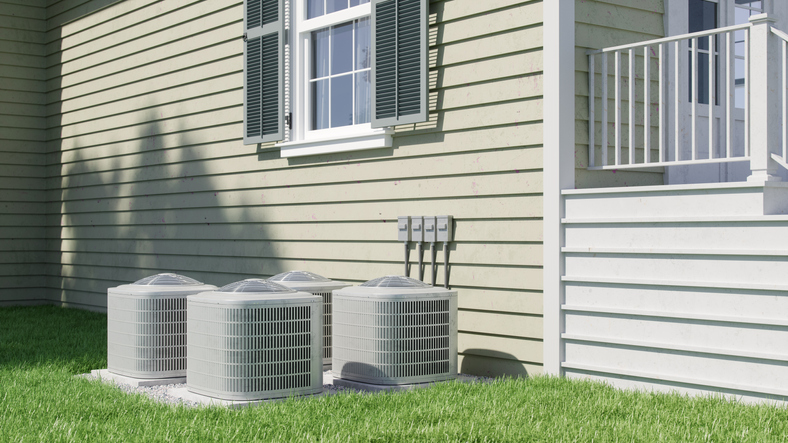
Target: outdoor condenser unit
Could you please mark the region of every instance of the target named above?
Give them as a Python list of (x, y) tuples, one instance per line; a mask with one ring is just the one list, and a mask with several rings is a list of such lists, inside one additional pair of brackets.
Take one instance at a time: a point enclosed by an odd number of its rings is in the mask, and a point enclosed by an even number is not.
[(260, 279), (248, 279), (227, 285), (216, 291), (199, 294), (188, 298), (188, 344), (187, 389), (194, 393), (224, 400), (259, 400), (322, 392), (322, 298), (305, 292), (299, 292), (278, 284)]
[(109, 288), (107, 297), (108, 371), (116, 374), (143, 379), (182, 377), (186, 375), (186, 296), (216, 289), (216, 286), (204, 284), (188, 277), (171, 273), (164, 273), (147, 277), (130, 284)]
[(397, 385), (440, 381), (455, 378), (457, 374), (457, 291), (432, 286), (415, 279), (399, 276), (387, 276), (368, 281), (360, 285), (334, 291), (334, 338), (333, 371), (336, 377), (346, 380), (385, 385)]
[(281, 284), (297, 291), (307, 292), (322, 297), (323, 303), (323, 363), (324, 367), (330, 366), (332, 361), (332, 291), (349, 286), (348, 284), (337, 282), (311, 272), (295, 270), (278, 274), (268, 279), (270, 281)]

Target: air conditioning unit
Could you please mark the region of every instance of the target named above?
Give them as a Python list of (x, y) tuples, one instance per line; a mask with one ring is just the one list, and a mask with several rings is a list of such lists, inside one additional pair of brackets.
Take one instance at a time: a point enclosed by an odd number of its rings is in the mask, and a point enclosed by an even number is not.
[(318, 393), (322, 391), (322, 298), (305, 292), (299, 292), (278, 284), (260, 279), (248, 279), (227, 285), (216, 291), (203, 293), (189, 297), (187, 306), (188, 334), (187, 390), (193, 393), (223, 400), (259, 400)]
[(288, 287), (297, 291), (307, 292), (322, 297), (323, 303), (323, 362), (324, 368), (330, 367), (332, 359), (332, 291), (338, 289), (350, 286), (348, 284), (337, 282), (311, 272), (297, 270), (278, 274), (268, 279), (268, 280)]
[(382, 385), (400, 385), (440, 381), (457, 378), (457, 291), (432, 286), (415, 279), (399, 276), (387, 276), (369, 281), (363, 284), (334, 291), (334, 313), (333, 372), (336, 377), (346, 380)]
[(207, 285), (185, 276), (169, 273), (150, 276), (130, 284), (108, 289), (107, 301), (108, 372), (135, 378), (145, 379), (182, 377), (186, 375), (186, 296), (217, 289), (212, 285)]

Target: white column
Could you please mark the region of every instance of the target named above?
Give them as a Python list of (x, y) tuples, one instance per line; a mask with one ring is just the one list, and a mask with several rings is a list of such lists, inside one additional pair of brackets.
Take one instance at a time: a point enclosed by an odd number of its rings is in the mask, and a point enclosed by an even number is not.
[(776, 174), (778, 165), (771, 157), (771, 152), (778, 153), (780, 148), (780, 96), (777, 92), (780, 86), (779, 57), (779, 48), (777, 39), (771, 32), (769, 27), (777, 21), (767, 13), (749, 17), (752, 24), (749, 41), (749, 73), (746, 79), (749, 83), (750, 97), (749, 109), (751, 173), (747, 180), (753, 182), (780, 181), (780, 177)]
[[(561, 190), (574, 188), (575, 176), (575, 0), (548, 0), (543, 4), (544, 32), (544, 100), (543, 111), (544, 126), (543, 144), (544, 156), (543, 233), (544, 237), (543, 268), (543, 369), (546, 374), (562, 375), (561, 366), (564, 360), (564, 348), (560, 335), (564, 329), (560, 307), (564, 300), (564, 285), (561, 280), (564, 270), (561, 248), (564, 244), (564, 232), (561, 222), (564, 212)], [(603, 126), (602, 131), (606, 132), (607, 128)], [(607, 106), (603, 104), (603, 113)]]

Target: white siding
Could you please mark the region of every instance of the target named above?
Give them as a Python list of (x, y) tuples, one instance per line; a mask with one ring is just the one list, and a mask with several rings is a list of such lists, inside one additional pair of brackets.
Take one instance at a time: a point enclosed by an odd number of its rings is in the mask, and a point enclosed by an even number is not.
[[(784, 271), (788, 261), (786, 233), (788, 218), (784, 215), (764, 215), (764, 194), (788, 191), (785, 185), (770, 186), (766, 193), (761, 185), (730, 184), (725, 187), (713, 186), (659, 187), (566, 192), (566, 244), (562, 252), (566, 263), (565, 286), (563, 345), (566, 353), (562, 368), (566, 376), (602, 379), (619, 386), (697, 393), (715, 391), (751, 400), (788, 397), (788, 321), (783, 314), (788, 311), (788, 277)], [(728, 210), (732, 206), (740, 209), (736, 215)], [(665, 200), (672, 202), (672, 208), (664, 207)]]

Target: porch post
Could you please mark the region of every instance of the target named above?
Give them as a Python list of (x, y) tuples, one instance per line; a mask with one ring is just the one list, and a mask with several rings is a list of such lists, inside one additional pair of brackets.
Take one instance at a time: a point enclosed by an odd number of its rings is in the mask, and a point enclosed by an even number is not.
[(778, 53), (779, 48), (777, 38), (772, 34), (770, 28), (777, 20), (768, 14), (761, 14), (750, 17), (751, 26), (749, 40), (749, 71), (747, 79), (750, 91), (749, 104), (749, 114), (746, 118), (750, 128), (750, 159), (751, 174), (746, 181), (753, 182), (780, 181), (780, 177), (776, 175), (778, 165), (771, 157), (771, 153), (778, 153), (780, 146), (780, 95)]
[(564, 302), (564, 284), (562, 280), (564, 264), (560, 250), (564, 244), (564, 229), (560, 220), (565, 216), (561, 190), (574, 188), (575, 178), (575, 126), (576, 122), (575, 105), (575, 0), (549, 0), (544, 2), (544, 62), (543, 149), (544, 153), (543, 235), (543, 369), (545, 374), (562, 375), (561, 365), (564, 361), (564, 347), (560, 336), (564, 330), (561, 306)]

